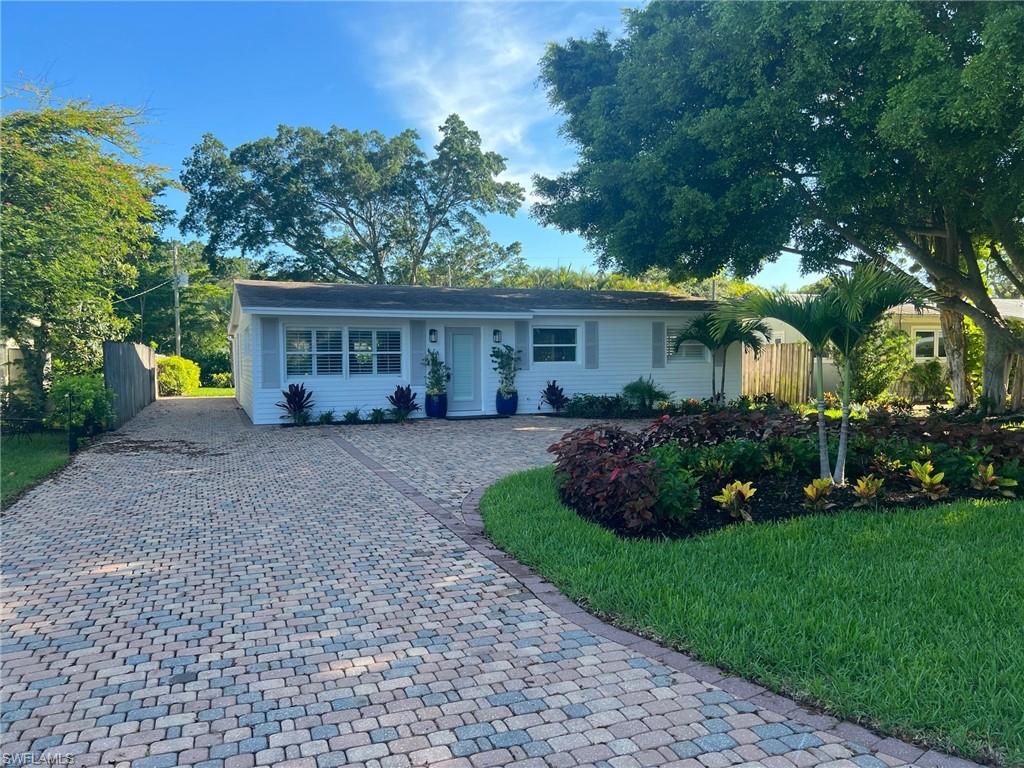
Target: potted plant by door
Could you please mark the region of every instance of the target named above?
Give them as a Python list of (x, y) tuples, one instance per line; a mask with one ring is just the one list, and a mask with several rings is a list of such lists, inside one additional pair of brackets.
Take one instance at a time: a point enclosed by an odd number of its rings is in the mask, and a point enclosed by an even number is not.
[(519, 360), (519, 354), (511, 345), (506, 344), (492, 348), (490, 356), (494, 364), (493, 370), (498, 373), (499, 385), (496, 397), (496, 412), (501, 415), (512, 415), (516, 413), (518, 406), (518, 394), (515, 383)]
[(426, 367), (426, 390), (425, 411), (428, 418), (445, 418), (447, 411), (447, 383), (450, 373), (450, 368), (440, 358), (439, 353), (435, 350), (429, 350), (421, 363)]

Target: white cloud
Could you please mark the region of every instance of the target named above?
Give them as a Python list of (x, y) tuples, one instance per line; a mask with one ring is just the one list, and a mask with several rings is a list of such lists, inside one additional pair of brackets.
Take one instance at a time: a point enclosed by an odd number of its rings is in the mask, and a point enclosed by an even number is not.
[[(379, 87), (393, 97), (398, 111), (431, 141), (437, 138), (437, 127), (454, 111), (482, 136), (484, 146), (509, 158), (506, 178), (520, 182), (530, 192), (532, 174), (552, 175), (568, 167), (573, 162), (573, 152), (557, 132), (560, 118), (549, 105), (542, 85), (538, 82), (540, 60), (549, 41), (562, 41), (571, 36), (588, 36), (599, 27), (619, 28), (620, 7), (609, 3), (603, 6), (543, 3), (519, 5), (483, 2), (479, 3), (399, 6), (376, 33), (374, 71)], [(425, 8), (437, 14), (424, 23)]]

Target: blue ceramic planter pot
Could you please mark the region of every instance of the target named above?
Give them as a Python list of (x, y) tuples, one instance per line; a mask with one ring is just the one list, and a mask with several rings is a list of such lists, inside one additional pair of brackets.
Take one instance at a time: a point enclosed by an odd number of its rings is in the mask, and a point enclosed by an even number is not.
[(425, 413), (428, 418), (446, 418), (448, 404), (446, 392), (441, 394), (427, 394), (425, 401)]
[(499, 391), (496, 395), (496, 410), (499, 415), (513, 415), (517, 412), (518, 406), (518, 392), (504, 397)]

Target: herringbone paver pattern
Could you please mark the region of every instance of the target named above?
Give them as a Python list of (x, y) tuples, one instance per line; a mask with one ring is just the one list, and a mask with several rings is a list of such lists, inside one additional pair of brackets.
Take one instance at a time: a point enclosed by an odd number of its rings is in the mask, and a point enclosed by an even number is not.
[(161, 401), (17, 503), (3, 521), (2, 745), (6, 760), (67, 759), (74, 765), (161, 766), (492, 766), (682, 766), (708, 768), (746, 763), (785, 768), (825, 765), (881, 768), (913, 760), (867, 749), (765, 709), (588, 631), (556, 614), (502, 569), (463, 542), (339, 447), (337, 438), (350, 440), (448, 506), (471, 484), (545, 460), (544, 447), (569, 425), (537, 419), (377, 428), (248, 428), (229, 401)]

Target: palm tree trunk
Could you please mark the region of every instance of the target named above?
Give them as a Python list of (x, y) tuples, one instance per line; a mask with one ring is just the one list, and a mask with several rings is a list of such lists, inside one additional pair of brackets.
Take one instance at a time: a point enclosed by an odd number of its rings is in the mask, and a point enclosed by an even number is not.
[(833, 483), (840, 486), (845, 485), (845, 468), (849, 429), (851, 389), (850, 381), (851, 373), (848, 355), (844, 355), (844, 364), (841, 428)]
[(712, 362), (711, 369), (711, 398), (713, 402), (717, 402), (716, 389), (716, 382), (714, 366), (715, 366), (716, 350), (711, 349)]
[(726, 366), (728, 348), (724, 347), (722, 350), (722, 361), (721, 384), (720, 391), (723, 404), (726, 401), (725, 394)]
[(830, 478), (831, 474), (825, 415), (823, 367), (823, 355), (816, 352), (815, 357), (818, 363), (818, 368), (816, 380), (816, 387), (818, 418), (819, 449), (820, 455), (820, 478)]

